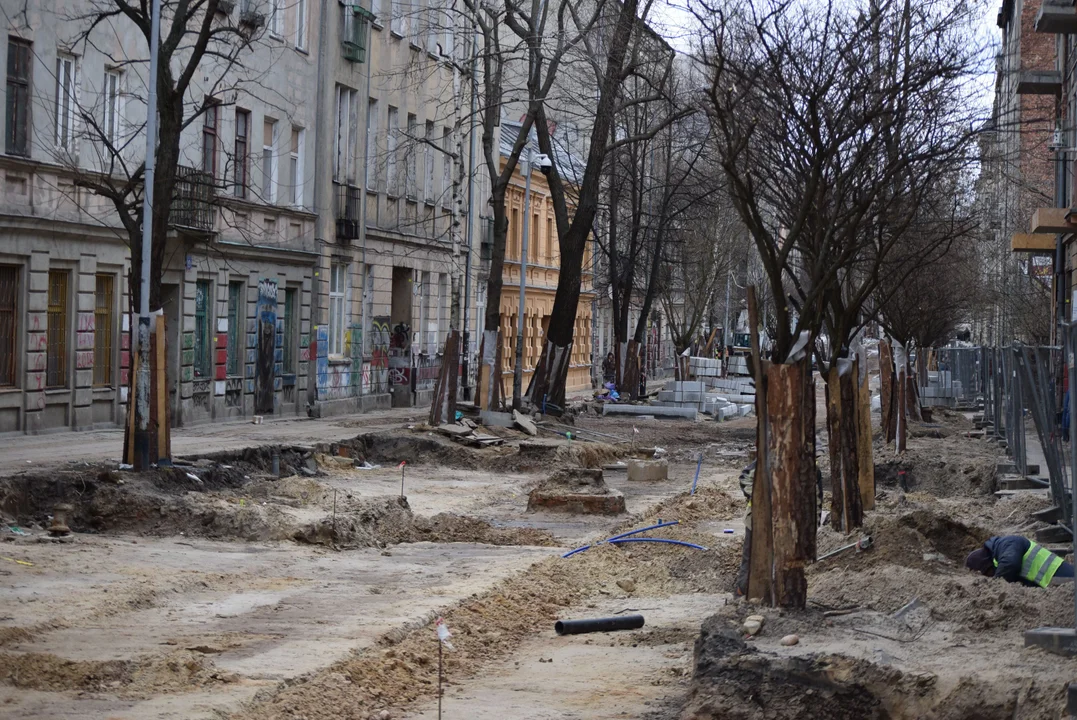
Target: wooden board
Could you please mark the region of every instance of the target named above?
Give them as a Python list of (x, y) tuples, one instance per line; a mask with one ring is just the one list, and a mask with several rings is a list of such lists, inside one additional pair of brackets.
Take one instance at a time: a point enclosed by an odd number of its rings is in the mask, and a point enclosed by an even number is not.
[(881, 425), (885, 442), (889, 443), (893, 441), (892, 420), (894, 373), (893, 359), (890, 344), (886, 340), (881, 340), (879, 345), (880, 387), (881, 415)]
[[(871, 419), (871, 395), (869, 382), (870, 378), (866, 368), (867, 358), (866, 353), (862, 353), (857, 365), (857, 376), (860, 380), (858, 390), (858, 482), (863, 510), (867, 511), (874, 510), (875, 504), (875, 488), (873, 446), (873, 435)], [(861, 368), (865, 368), (863, 372), (859, 372)]]
[(128, 465), (134, 465), (135, 457), (135, 425), (136, 413), (135, 406), (136, 396), (137, 378), (140, 366), (140, 361), (139, 356), (136, 350), (132, 347), (132, 356), (130, 380), (130, 387), (128, 395), (128, 415), (127, 420), (129, 441), (127, 447), (127, 451), (125, 461)]
[(831, 481), (831, 526), (838, 531), (845, 529), (846, 508), (845, 491), (842, 475), (840, 377), (836, 366), (832, 366), (826, 377), (825, 394), (827, 415), (826, 422)]
[(754, 286), (750, 286), (747, 291), (748, 312), (750, 329), (752, 366), (756, 383), (757, 442), (757, 463), (752, 496), (752, 539), (750, 551), (750, 564), (747, 597), (754, 599), (761, 599), (771, 605), (775, 605), (773, 531), (771, 497), (771, 479), (768, 461), (767, 385), (760, 352), (758, 303)]
[(859, 384), (856, 375), (856, 367), (854, 362), (853, 368), (840, 377), (840, 401), (841, 405), (840, 422), (844, 511), (844, 526), (846, 530), (861, 527), (863, 523), (863, 507), (861, 501), (859, 483), (858, 434), (858, 404), (856, 398), (856, 391)]
[(163, 459), (168, 459), (170, 455), (169, 450), (167, 385), (166, 374), (166, 356), (165, 323), (163, 315), (157, 315), (155, 326), (154, 380), (156, 387), (156, 439), (157, 443), (156, 452), (158, 464)]
[(776, 604), (782, 607), (804, 609), (808, 592), (804, 567), (815, 559), (818, 510), (816, 502), (816, 474), (814, 454), (815, 389), (811, 374), (810, 357), (792, 364), (771, 365), (767, 370), (767, 422), (769, 429), (769, 439), (766, 451), (770, 469), (773, 538), (774, 594)]

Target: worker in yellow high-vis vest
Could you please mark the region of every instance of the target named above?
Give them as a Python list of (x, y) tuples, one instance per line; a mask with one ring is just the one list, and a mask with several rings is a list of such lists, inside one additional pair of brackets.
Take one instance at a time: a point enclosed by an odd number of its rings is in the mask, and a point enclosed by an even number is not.
[(966, 567), (989, 577), (1001, 577), (1009, 582), (1019, 582), (1027, 586), (1044, 587), (1074, 581), (1074, 566), (1049, 550), (1022, 536), (1011, 535), (990, 537), (982, 547), (969, 554), (966, 560)]

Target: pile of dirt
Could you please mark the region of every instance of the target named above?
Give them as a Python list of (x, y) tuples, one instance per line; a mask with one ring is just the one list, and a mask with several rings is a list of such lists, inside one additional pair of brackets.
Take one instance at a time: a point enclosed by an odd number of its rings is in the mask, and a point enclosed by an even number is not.
[(862, 536), (872, 536), (872, 547), (864, 551), (850, 549), (812, 565), (807, 570), (809, 575), (838, 568), (856, 571), (886, 565), (897, 565), (934, 573), (947, 571), (951, 567), (960, 567), (968, 553), (983, 543), (992, 533), (982, 527), (965, 525), (932, 508), (921, 507), (894, 514), (870, 513), (866, 516), (864, 526), (851, 535), (835, 531), (828, 525), (820, 528), (817, 535), (818, 556), (852, 543)]
[(165, 655), (144, 657), (132, 660), (86, 661), (67, 660), (50, 653), (0, 653), (1, 680), (15, 687), (54, 692), (80, 691), (113, 693), (120, 696), (180, 692), (216, 683), (235, 681), (236, 677), (218, 672), (211, 661), (204, 654), (184, 649), (178, 649)]
[(680, 717), (684, 720), (701, 720), (718, 717), (745, 720), (781, 719), (858, 720), (881, 719), (896, 720), (1003, 720), (1057, 717), (1065, 702), (1065, 685), (1049, 686), (1036, 693), (1021, 692), (1021, 681), (1001, 682), (995, 677), (965, 676), (956, 686), (940, 683), (932, 673), (907, 673), (889, 665), (833, 654), (780, 657), (763, 654), (749, 647), (724, 617), (714, 616), (705, 621), (695, 646), (694, 673), (690, 696)]
[(530, 528), (497, 527), (479, 519), (447, 513), (440, 513), (431, 517), (417, 516), (403, 517), (404, 522), (390, 522), (386, 518), (376, 525), (376, 537), (383, 542), (393, 544), (397, 543), (430, 542), (442, 543), (455, 542), (478, 543), (500, 546), (517, 545), (553, 547), (560, 544), (547, 531)]
[(625, 529), (659, 519), (679, 521), (683, 524), (688, 523), (715, 520), (728, 520), (743, 514), (746, 502), (739, 498), (735, 499), (728, 492), (713, 486), (701, 486), (694, 495), (686, 493), (679, 494), (650, 509), (646, 515), (626, 524)]
[(895, 458), (881, 444), (875, 447), (875, 477), (877, 488), (892, 487), (908, 491), (925, 492), (940, 497), (988, 495), (996, 490), (997, 453), (982, 442), (956, 436), (938, 440), (917, 439), (900, 458)]
[(953, 623), (956, 631), (977, 634), (986, 631), (1021, 631), (1040, 626), (1069, 626), (1073, 620), (1073, 587), (1032, 588), (970, 573), (941, 576), (898, 565), (881, 565), (864, 569), (835, 568), (827, 571), (812, 573), (809, 582), (809, 600), (823, 607), (834, 608), (859, 607), (890, 614), (915, 598), (930, 608), (933, 619)]

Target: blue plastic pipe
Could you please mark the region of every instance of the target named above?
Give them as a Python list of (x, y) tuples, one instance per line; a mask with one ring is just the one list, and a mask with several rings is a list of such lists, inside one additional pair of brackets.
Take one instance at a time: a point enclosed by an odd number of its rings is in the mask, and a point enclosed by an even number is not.
[(707, 550), (707, 548), (696, 544), (672, 539), (656, 538), (627, 538), (623, 539), (609, 541), (614, 544), (637, 542), (651, 542), (664, 543), (685, 546), (700, 550)]
[(703, 453), (700, 453), (694, 478), (690, 494), (694, 495), (696, 491), (696, 488), (700, 473), (702, 463), (703, 459)]
[(630, 531), (616, 535), (608, 539), (590, 545), (586, 545), (575, 549), (563, 555), (562, 558), (567, 558), (573, 555), (584, 551), (594, 546), (615, 541), (624, 538), (651, 530), (676, 525), (680, 522), (678, 521), (671, 521), (667, 522), (660, 522), (654, 525), (639, 529)]

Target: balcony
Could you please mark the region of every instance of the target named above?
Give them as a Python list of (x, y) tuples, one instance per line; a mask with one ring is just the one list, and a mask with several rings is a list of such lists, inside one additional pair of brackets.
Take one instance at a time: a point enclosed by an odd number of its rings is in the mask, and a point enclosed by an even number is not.
[(174, 227), (192, 229), (208, 232), (214, 228), (216, 212), (214, 201), (215, 195), (215, 182), (211, 175), (195, 168), (179, 166), (176, 172), (176, 181), (170, 216), (170, 222)]
[(1019, 95), (1041, 95), (1060, 96), (1062, 91), (1062, 76), (1060, 71), (1023, 71), (1018, 73), (1015, 92)]
[(357, 5), (346, 5), (342, 8), (344, 15), (344, 22), (342, 48), (343, 57), (350, 62), (359, 63), (365, 62), (365, 57), (369, 27), (375, 16), (369, 11)]
[(1068, 208), (1055, 208), (1039, 208), (1034, 212), (1030, 226), (1030, 234), (1045, 234), (1052, 235), (1062, 233), (1072, 233), (1077, 232), (1077, 218), (1073, 218), (1074, 212)]
[(336, 185), (335, 202), (336, 232), (338, 241), (359, 239), (361, 230), (360, 213), (360, 204), (362, 200), (362, 189), (355, 185), (345, 184)]
[(1056, 240), (1054, 235), (1042, 234), (1020, 233), (1015, 233), (1011, 239), (1011, 250), (1015, 253), (1031, 253), (1035, 254), (1048, 253), (1053, 254), (1056, 250)]
[(1059, 2), (1053, 3), (1045, 0), (1036, 17), (1034, 27), (1036, 32), (1043, 33), (1066, 34), (1077, 33), (1077, 11), (1072, 2)]
[(241, 5), (239, 16), (239, 24), (251, 30), (256, 30), (265, 25), (266, 15), (262, 12), (260, 12), (255, 0), (245, 0)]

